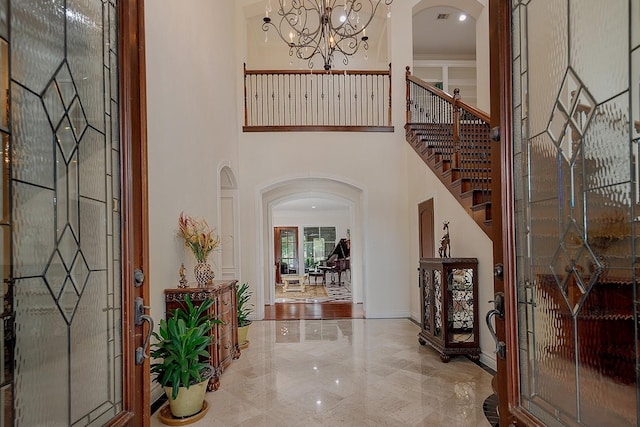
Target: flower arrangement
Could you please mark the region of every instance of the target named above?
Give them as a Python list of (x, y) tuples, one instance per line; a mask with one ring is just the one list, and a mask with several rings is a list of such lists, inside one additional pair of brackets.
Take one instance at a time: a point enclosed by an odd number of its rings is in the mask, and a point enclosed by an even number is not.
[(179, 219), (179, 231), (178, 235), (184, 240), (186, 247), (190, 248), (198, 262), (206, 261), (210, 253), (220, 245), (220, 237), (215, 233), (215, 229), (210, 228), (204, 219), (200, 219), (181, 213)]

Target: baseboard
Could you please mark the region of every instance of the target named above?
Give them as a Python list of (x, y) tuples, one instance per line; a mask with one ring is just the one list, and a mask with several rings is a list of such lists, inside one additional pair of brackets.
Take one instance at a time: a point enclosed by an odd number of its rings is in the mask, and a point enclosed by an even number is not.
[(410, 318), (410, 312), (406, 311), (390, 312), (380, 311), (382, 312), (372, 312), (370, 311), (365, 314), (365, 318), (370, 319), (383, 319), (406, 318)]
[(152, 415), (157, 411), (164, 405), (167, 400), (166, 394), (163, 394), (161, 397), (154, 401), (151, 405), (151, 409), (150, 411)]
[(488, 368), (493, 371), (494, 375), (497, 369), (497, 362), (495, 358), (495, 354), (490, 355), (484, 352), (483, 351), (480, 355), (480, 360), (479, 362), (484, 365)]
[(153, 381), (150, 391), (150, 401), (152, 402), (151, 407), (151, 412), (152, 414), (160, 408), (167, 400), (166, 395), (163, 388), (157, 383)]

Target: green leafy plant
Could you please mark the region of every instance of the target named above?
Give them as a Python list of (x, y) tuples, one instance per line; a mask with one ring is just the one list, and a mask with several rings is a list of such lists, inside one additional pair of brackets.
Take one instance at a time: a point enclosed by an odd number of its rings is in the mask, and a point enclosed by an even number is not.
[(200, 306), (194, 306), (188, 294), (185, 298), (186, 308), (179, 308), (172, 311), (171, 315), (167, 320), (161, 319), (158, 332), (152, 334), (157, 341), (151, 345), (151, 356), (158, 361), (151, 364), (151, 373), (156, 375), (155, 380), (164, 387), (172, 387), (172, 399), (176, 399), (179, 387), (189, 388), (189, 386), (204, 381), (207, 377), (207, 371), (211, 372), (211, 367), (208, 361), (210, 356), (207, 349), (214, 337), (210, 332), (213, 325), (221, 322), (208, 316), (207, 311), (215, 301), (206, 299)]
[(247, 318), (253, 311), (253, 304), (249, 304), (252, 293), (247, 283), (243, 283), (237, 290), (237, 310), (238, 326), (241, 327), (251, 324), (251, 321)]

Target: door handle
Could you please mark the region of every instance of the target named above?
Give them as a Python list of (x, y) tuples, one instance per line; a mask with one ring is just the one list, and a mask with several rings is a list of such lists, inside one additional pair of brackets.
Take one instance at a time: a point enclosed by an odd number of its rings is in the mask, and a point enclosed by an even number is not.
[(506, 344), (502, 341), (500, 341), (495, 331), (495, 329), (491, 321), (493, 317), (497, 316), (501, 319), (504, 319), (504, 294), (500, 292), (495, 294), (495, 301), (489, 301), (494, 303), (494, 308), (487, 313), (486, 318), (486, 323), (490, 333), (494, 340), (496, 345), (495, 353), (502, 359), (506, 359)]
[(139, 297), (135, 298), (134, 309), (135, 315), (134, 322), (136, 326), (140, 326), (146, 321), (149, 325), (148, 331), (144, 343), (142, 347), (137, 347), (135, 351), (135, 361), (136, 365), (142, 365), (145, 359), (149, 357), (147, 353), (154, 327), (153, 319), (148, 315), (144, 313), (145, 309), (149, 309), (149, 306), (144, 306), (143, 299)]

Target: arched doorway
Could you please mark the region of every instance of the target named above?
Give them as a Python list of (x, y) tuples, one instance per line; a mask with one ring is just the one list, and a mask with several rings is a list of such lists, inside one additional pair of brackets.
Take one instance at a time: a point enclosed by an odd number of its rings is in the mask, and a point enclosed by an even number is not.
[(220, 267), (220, 275), (222, 279), (237, 279), (240, 273), (239, 238), (238, 207), (238, 197), (237, 182), (234, 173), (228, 165), (222, 165), (219, 170), (219, 181), (220, 189), (219, 194), (220, 200), (218, 204), (219, 208), (218, 216), (219, 220), (218, 228), (223, 244), (220, 251), (217, 255), (217, 263)]
[(361, 203), (364, 193), (363, 189), (357, 186), (331, 178), (303, 178), (283, 181), (264, 188), (261, 192), (261, 210), (262, 258), (261, 267), (259, 267), (258, 276), (263, 286), (258, 289), (258, 300), (265, 304), (273, 304), (275, 296), (274, 286), (276, 271), (274, 265), (275, 258), (273, 229), (274, 225), (274, 210), (278, 206), (296, 200), (310, 199), (331, 201), (336, 204), (342, 204), (346, 209), (345, 213), (348, 217), (347, 224), (351, 242), (351, 263), (350, 278), (353, 302), (366, 304), (366, 294), (362, 264), (364, 249), (363, 217)]

